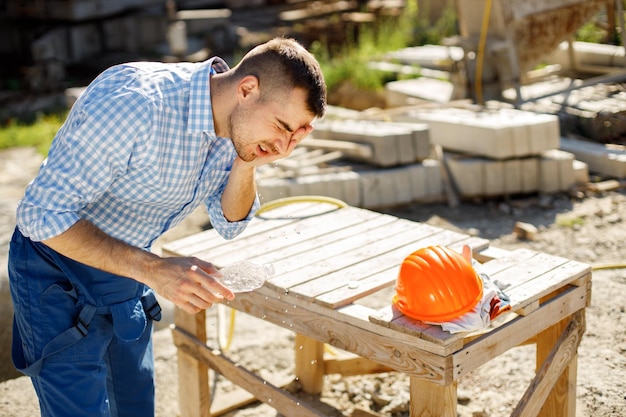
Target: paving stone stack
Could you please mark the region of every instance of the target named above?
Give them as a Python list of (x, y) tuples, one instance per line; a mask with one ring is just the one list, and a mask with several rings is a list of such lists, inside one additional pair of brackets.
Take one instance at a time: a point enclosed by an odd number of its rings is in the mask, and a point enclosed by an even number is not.
[[(309, 175), (286, 177), (260, 176), (259, 189), (263, 202), (295, 195), (325, 195), (341, 199), (351, 205), (368, 208), (378, 208), (417, 202), (439, 201), (446, 199), (446, 187), (451, 187), (460, 198), (481, 198), (539, 192), (554, 193), (569, 190), (581, 177), (585, 178), (587, 167), (579, 162), (572, 153), (560, 150), (559, 120), (556, 116), (539, 114), (513, 109), (475, 110), (448, 107), (436, 109), (418, 109), (389, 113), (384, 121), (352, 117), (330, 118), (317, 124), (314, 133), (314, 138), (331, 141), (352, 143), (360, 149), (358, 153), (343, 152), (342, 157), (326, 166), (325, 171)], [(440, 146), (444, 152), (442, 161), (433, 156), (432, 146)], [(364, 147), (371, 152), (363, 152)]]
[(350, 118), (331, 119), (316, 123), (312, 141), (305, 140), (301, 146), (306, 147), (313, 143), (350, 143), (355, 146), (354, 153), (344, 147), (343, 157), (329, 165), (336, 171), (315, 173), (310, 175), (282, 178), (261, 176), (258, 186), (262, 201), (269, 201), (279, 198), (297, 195), (325, 195), (341, 199), (350, 205), (368, 208), (382, 207), (427, 200), (437, 200), (443, 198), (443, 191), (439, 166), (438, 162), (430, 158), (431, 146), (429, 129), (428, 125), (421, 123), (388, 122)]
[[(344, 152), (341, 158), (330, 163), (338, 172), (315, 173), (311, 175), (279, 178), (273, 177), (262, 178), (258, 183), (262, 201), (297, 195), (325, 195), (341, 199), (352, 205), (367, 208), (378, 208), (417, 202), (437, 201), (446, 199), (446, 187), (452, 187), (457, 196), (464, 199), (502, 196), (529, 193), (554, 193), (568, 190), (580, 179), (587, 178), (587, 166), (577, 161), (573, 153), (561, 150), (558, 117), (511, 109), (476, 110), (449, 107), (436, 109), (409, 109), (403, 112), (389, 112), (385, 117), (386, 121), (365, 119), (363, 112), (358, 119), (351, 114), (317, 123), (313, 137), (329, 141), (348, 142), (360, 147), (358, 153)], [(432, 150), (435, 145), (443, 148), (443, 158), (438, 160)], [(364, 147), (372, 152), (363, 152)]]
[(445, 150), (445, 162), (458, 192), (461, 197), (476, 197), (506, 195), (537, 192), (553, 193), (567, 190), (575, 184), (577, 178), (574, 154), (559, 149), (560, 143), (559, 121), (557, 116), (506, 108), (476, 110), (452, 107), (428, 110), (410, 110), (392, 117), (393, 121), (426, 123), (430, 127), (431, 141)]

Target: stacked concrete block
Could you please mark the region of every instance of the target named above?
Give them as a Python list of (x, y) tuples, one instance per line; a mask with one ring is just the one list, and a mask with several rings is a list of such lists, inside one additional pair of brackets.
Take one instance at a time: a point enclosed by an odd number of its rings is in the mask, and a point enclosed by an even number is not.
[(560, 140), (560, 149), (574, 154), (577, 159), (587, 164), (590, 171), (600, 174), (616, 178), (626, 178), (626, 147), (618, 145), (608, 145), (576, 139), (562, 137)]
[(291, 196), (314, 195), (322, 195), (337, 198), (353, 206), (374, 209), (418, 202), (426, 202), (439, 201), (445, 198), (438, 160), (427, 159), (423, 162), (390, 168), (377, 168), (369, 166), (355, 167), (353, 171), (346, 171), (315, 175), (309, 175), (293, 178), (277, 178), (273, 177), (263, 178), (258, 181), (257, 186), (262, 203)]
[(321, 195), (339, 199), (350, 205), (359, 207), (362, 199), (360, 177), (356, 172), (349, 171), (331, 173), (314, 175), (309, 175), (293, 178), (272, 178), (272, 177), (260, 179), (257, 183), (257, 187), (261, 203), (264, 203), (286, 197), (306, 195)]
[(553, 115), (541, 114), (512, 109), (502, 109), (479, 112), (467, 109), (453, 108), (443, 108), (445, 109), (413, 110), (391, 117), (395, 121), (426, 123), (430, 129), (430, 139), (432, 143), (440, 145), (446, 150), (467, 153), (473, 155), (496, 159), (503, 159), (536, 155), (547, 150), (558, 148), (560, 135), (558, 117)]
[(461, 197), (485, 197), (523, 193), (541, 192), (546, 193), (565, 191), (576, 183), (576, 173), (574, 167), (574, 157), (571, 153), (559, 151), (559, 122), (556, 116), (505, 108), (476, 111), (469, 109), (446, 108), (427, 110), (414, 110), (392, 117), (396, 121), (411, 121), (429, 124), (432, 142), (441, 146), (446, 152), (446, 158), (451, 177)]
[(576, 177), (573, 154), (557, 150), (550, 150), (543, 153), (540, 158), (532, 157), (503, 160), (497, 160), (459, 155), (450, 155), (446, 157), (446, 163), (449, 169), (455, 186), (461, 197), (470, 198), (490, 197), (538, 192), (551, 193), (566, 191), (576, 183)]
[(328, 139), (353, 142), (370, 145), (373, 151), (373, 155), (367, 158), (350, 156), (351, 159), (381, 167), (390, 167), (418, 162), (428, 157), (430, 152), (430, 138), (428, 125), (420, 123), (400, 123), (402, 124), (366, 120), (329, 120), (316, 123), (313, 137), (321, 139)]
[(539, 167), (539, 178), (538, 191), (545, 193), (554, 193), (567, 190), (576, 183), (576, 177), (574, 169), (575, 156), (571, 153), (556, 149), (542, 152)]
[(436, 201), (442, 199), (445, 191), (441, 174), (441, 167), (439, 161), (431, 159), (426, 159), (420, 164), (414, 164), (408, 168), (411, 170), (411, 182), (414, 201)]
[(361, 207), (374, 209), (418, 202), (440, 201), (444, 198), (443, 185), (438, 161), (428, 159), (423, 162), (385, 169), (374, 169), (370, 167), (358, 167), (354, 170), (360, 175), (361, 192)]
[(583, 185), (589, 183), (590, 179), (588, 166), (585, 162), (578, 160), (574, 160), (573, 164), (576, 184)]

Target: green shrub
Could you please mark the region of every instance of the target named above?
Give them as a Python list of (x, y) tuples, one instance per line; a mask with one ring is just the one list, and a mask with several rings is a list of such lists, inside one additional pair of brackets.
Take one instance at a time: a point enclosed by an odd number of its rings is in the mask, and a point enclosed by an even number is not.
[(412, 45), (414, 34), (414, 27), (417, 16), (417, 9), (416, 2), (408, 2), (400, 16), (394, 17), (380, 17), (374, 25), (363, 25), (359, 27), (358, 36), (348, 36), (344, 43), (339, 47), (329, 46), (323, 38), (311, 44), (311, 50), (319, 60), (327, 85), (330, 90), (338, 86), (343, 82), (348, 80), (357, 88), (375, 91), (383, 88), (385, 83), (392, 80), (397, 75), (390, 72), (374, 70), (369, 67), (369, 62), (376, 57), (386, 52), (400, 49)]
[(39, 114), (34, 122), (30, 123), (21, 122), (14, 119), (10, 120), (6, 126), (0, 127), (0, 149), (5, 149), (13, 147), (29, 147), (34, 146), (41, 154), (46, 155), (53, 139), (56, 133), (61, 126), (66, 117), (67, 112), (47, 114)]

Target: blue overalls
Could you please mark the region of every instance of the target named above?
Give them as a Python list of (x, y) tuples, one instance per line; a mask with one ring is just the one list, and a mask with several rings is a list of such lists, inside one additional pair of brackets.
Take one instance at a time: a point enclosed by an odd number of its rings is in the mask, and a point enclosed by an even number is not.
[(69, 259), (44, 245), (24, 237), (16, 228), (9, 248), (9, 279), (14, 308), (13, 342), (12, 357), (16, 368), (31, 378), (39, 399), (42, 416), (114, 416), (154, 416), (154, 372), (152, 342), (152, 320), (159, 320), (161, 311), (153, 291), (148, 287), (133, 280), (101, 271)]

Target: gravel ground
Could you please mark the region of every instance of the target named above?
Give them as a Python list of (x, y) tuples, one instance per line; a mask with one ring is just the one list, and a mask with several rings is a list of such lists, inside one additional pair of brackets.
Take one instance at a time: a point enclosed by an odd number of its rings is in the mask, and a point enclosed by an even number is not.
[[(622, 189), (601, 194), (583, 193), (574, 198), (568, 195), (528, 196), (513, 199), (463, 203), (454, 209), (442, 204), (415, 205), (386, 211), (399, 216), (489, 238), (492, 246), (505, 249), (527, 248), (585, 262), (594, 266), (592, 304), (587, 310), (587, 329), (578, 351), (577, 417), (622, 417), (626, 408), (626, 277), (620, 265), (626, 261), (626, 196)], [(466, 376), (459, 383), (459, 417), (496, 417), (510, 415), (534, 374), (534, 346), (528, 345), (513, 349)], [(317, 405), (328, 412), (328, 416), (350, 416), (356, 408), (371, 410), (386, 416), (408, 417), (408, 380), (403, 374), (391, 373), (350, 377), (326, 376), (323, 393)], [(229, 352), (233, 359), (267, 379), (292, 375), (294, 334), (255, 318), (238, 313), (233, 344)], [(6, 249), (14, 223), (14, 208), (26, 184), (33, 176), (41, 159), (31, 148), (0, 152), (0, 239), (0, 291), (6, 283)], [(166, 315), (155, 334), (155, 353), (157, 380), (157, 417), (169, 417), (179, 415), (176, 353), (168, 326), (172, 319), (172, 307), (164, 301)], [(38, 415), (38, 407), (30, 381), (23, 376), (0, 383), (0, 417)], [(182, 224), (165, 235), (156, 247), (157, 252), (162, 243), (200, 230), (207, 225), (204, 213), (199, 210)], [(228, 417), (276, 417), (276, 411), (264, 403), (255, 403), (230, 413)], [(536, 241), (521, 241), (512, 233), (515, 221), (522, 221), (535, 225), (539, 231)], [(209, 343), (216, 346), (216, 307), (209, 312)], [(230, 382), (218, 379), (218, 398), (233, 389)], [(8, 335), (0, 329), (0, 352), (7, 352)], [(380, 303), (389, 303), (391, 291), (380, 293)], [(7, 300), (0, 299), (0, 316), (6, 314)], [(602, 269), (605, 264), (615, 264), (613, 268)], [(333, 413), (328, 406), (339, 409)]]

